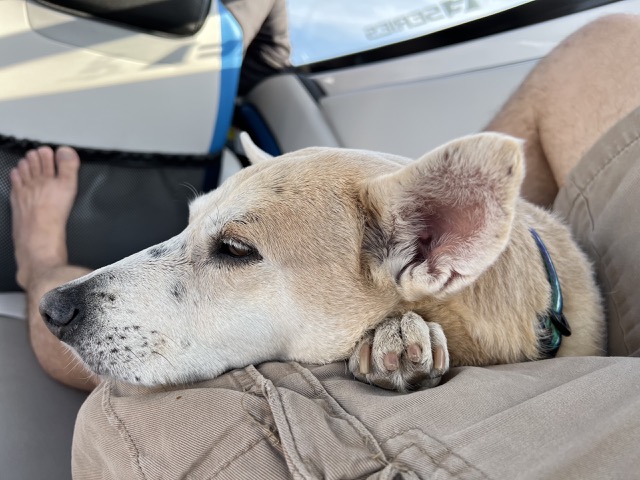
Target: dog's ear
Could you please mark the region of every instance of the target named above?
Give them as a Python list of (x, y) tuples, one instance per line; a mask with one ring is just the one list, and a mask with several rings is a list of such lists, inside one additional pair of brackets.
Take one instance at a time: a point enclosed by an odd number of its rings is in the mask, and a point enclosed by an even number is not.
[(245, 154), (253, 166), (264, 161), (271, 160), (273, 157), (258, 147), (252, 140), (249, 134), (243, 131), (240, 134), (239, 138)]
[(374, 278), (382, 276), (395, 282), (402, 297), (409, 301), (417, 301), (429, 296), (441, 297), (460, 290), (474, 281), (496, 260), (506, 246), (509, 238), (517, 199), (524, 174), (524, 162), (521, 141), (501, 134), (484, 133), (455, 140), (427, 154), (419, 160), (404, 167), (395, 173), (378, 177), (368, 182), (362, 192), (362, 201), (367, 212), (363, 246), (363, 254)]

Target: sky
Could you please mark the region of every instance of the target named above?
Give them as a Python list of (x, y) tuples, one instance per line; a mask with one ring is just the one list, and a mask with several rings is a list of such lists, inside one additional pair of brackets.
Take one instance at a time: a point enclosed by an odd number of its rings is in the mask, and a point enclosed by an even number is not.
[(289, 24), (292, 46), (292, 62), (296, 65), (301, 65), (369, 49), (419, 36), (501, 11), (533, 0), (288, 0)]

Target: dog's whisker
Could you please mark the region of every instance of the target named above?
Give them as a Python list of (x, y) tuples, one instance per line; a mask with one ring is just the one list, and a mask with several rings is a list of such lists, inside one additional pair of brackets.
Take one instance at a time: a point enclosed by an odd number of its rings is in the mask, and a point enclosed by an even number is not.
[(142, 364), (144, 364), (143, 360), (132, 350), (127, 350)]
[(180, 186), (187, 188), (193, 195), (193, 198), (190, 200), (192, 200), (200, 195), (198, 191), (193, 185), (188, 182), (182, 182), (181, 181)]
[(82, 371), (84, 366), (82, 360), (78, 357), (76, 352), (72, 348), (65, 344), (62, 345), (72, 354), (67, 365), (63, 368), (67, 374), (71, 372), (74, 368), (78, 368)]
[(163, 355), (160, 352), (153, 350), (150, 352), (153, 354), (155, 354), (160, 356), (165, 360), (173, 367), (175, 366)]
[(74, 367), (75, 367), (74, 362), (75, 359), (71, 359), (64, 368), (65, 374), (70, 374)]
[(167, 340), (173, 344), (174, 346), (178, 346), (178, 343), (169, 336), (163, 333), (159, 332), (158, 331), (158, 335), (160, 335), (163, 339)]
[[(71, 375), (75, 371), (75, 375), (77, 375), (80, 380), (87, 382), (91, 380), (94, 374), (89, 370), (87, 370), (83, 363), (80, 359), (76, 358), (72, 358), (69, 362), (64, 369), (66, 375)], [(82, 372), (86, 372), (83, 375)]]
[(90, 372), (84, 375), (80, 375), (79, 378), (80, 380), (85, 381), (90, 381), (94, 375)]

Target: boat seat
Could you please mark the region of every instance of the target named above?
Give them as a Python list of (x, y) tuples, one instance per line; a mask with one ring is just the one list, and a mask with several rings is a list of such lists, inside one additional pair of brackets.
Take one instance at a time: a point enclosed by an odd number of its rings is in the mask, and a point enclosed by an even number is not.
[(85, 393), (64, 386), (51, 379), (40, 367), (29, 345), (25, 315), (25, 299), (23, 293), (0, 293), (0, 432), (0, 479), (25, 479), (46, 478), (58, 480), (71, 478), (71, 447), (75, 416), (85, 398)]

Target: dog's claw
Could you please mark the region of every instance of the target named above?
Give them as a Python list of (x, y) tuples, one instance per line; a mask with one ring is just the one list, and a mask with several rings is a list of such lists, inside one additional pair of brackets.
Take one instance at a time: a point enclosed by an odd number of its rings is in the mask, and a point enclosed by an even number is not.
[(444, 368), (445, 364), (445, 353), (441, 345), (434, 348), (434, 369), (438, 370), (442, 370)]
[(413, 344), (408, 346), (407, 351), (408, 356), (411, 361), (415, 363), (419, 363), (421, 359), (422, 355), (422, 352), (419, 346), (415, 344)]
[(363, 343), (360, 349), (359, 360), (359, 374), (366, 375), (370, 373), (371, 351), (371, 345), (368, 343)]
[(409, 312), (400, 317), (391, 317), (386, 319), (373, 330), (366, 333), (358, 344), (349, 362), (350, 369), (359, 380), (372, 383), (383, 388), (404, 391), (424, 387), (433, 387), (438, 385), (442, 376), (449, 369), (449, 357), (444, 332), (439, 324), (424, 321), (421, 317), (413, 312)]

